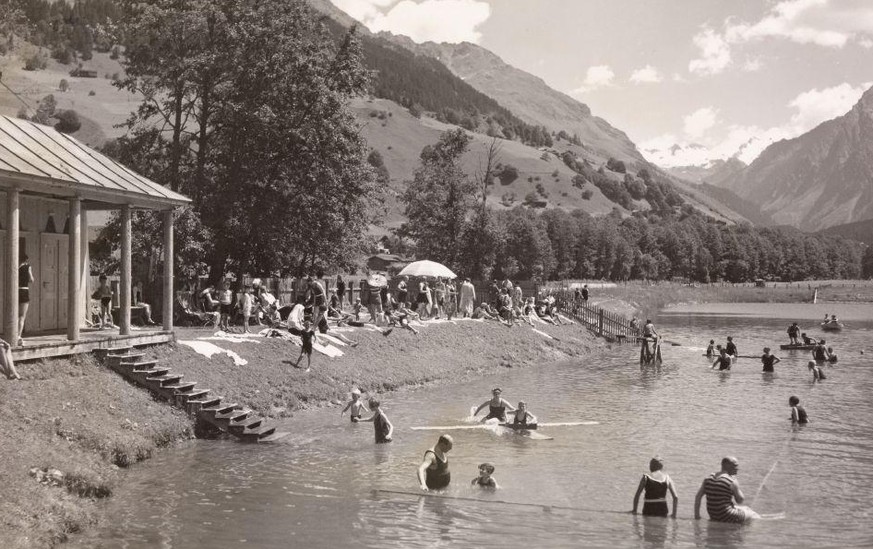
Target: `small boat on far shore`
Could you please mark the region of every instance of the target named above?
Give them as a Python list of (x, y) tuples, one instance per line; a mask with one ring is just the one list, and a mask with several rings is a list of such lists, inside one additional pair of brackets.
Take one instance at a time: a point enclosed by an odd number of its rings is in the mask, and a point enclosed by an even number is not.
[(844, 327), (844, 323), (837, 321), (830, 321), (826, 322), (821, 322), (821, 329), (824, 331), (841, 331)]
[(781, 350), (793, 350), (806, 351), (810, 351), (815, 348), (815, 344), (781, 344), (780, 347)]

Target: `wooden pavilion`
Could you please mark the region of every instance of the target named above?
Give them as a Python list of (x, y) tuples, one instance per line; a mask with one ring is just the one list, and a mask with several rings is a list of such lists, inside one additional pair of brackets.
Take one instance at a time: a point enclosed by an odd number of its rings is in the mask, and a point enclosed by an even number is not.
[[(0, 201), (5, 201), (6, 207), (0, 209), (0, 304), (3, 337), (15, 346), (19, 312), (18, 281), (19, 253), (25, 253), (29, 256), (35, 280), (30, 287), (30, 306), (25, 327), (29, 345), (13, 349), (16, 358), (24, 359), (84, 352), (110, 344), (113, 340), (144, 338), (150, 343), (171, 340), (173, 325), (173, 208), (190, 203), (189, 199), (141, 176), (73, 138), (50, 127), (0, 115)], [(163, 211), (164, 262), (162, 308), (162, 332), (131, 334), (131, 213), (135, 208)], [(87, 216), (93, 210), (121, 210), (121, 264), (118, 332), (83, 332), (90, 297)]]

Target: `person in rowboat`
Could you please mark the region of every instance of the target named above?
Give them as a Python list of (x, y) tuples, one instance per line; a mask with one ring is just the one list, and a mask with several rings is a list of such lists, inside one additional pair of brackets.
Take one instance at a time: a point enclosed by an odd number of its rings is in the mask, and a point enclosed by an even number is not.
[(451, 436), (447, 434), (443, 434), (439, 438), (435, 446), (425, 452), (423, 460), (417, 471), (417, 475), (420, 487), (424, 491), (445, 489), (451, 481), (451, 475), (449, 470), (447, 454), (453, 447), (453, 440)]
[(501, 397), (502, 391), (499, 387), (492, 390), (492, 398), (479, 406), (473, 414), (474, 418), (485, 406), (489, 407), (489, 414), (480, 421), (484, 422), (490, 419), (497, 419), (503, 423), (507, 422), (506, 410), (515, 411), (516, 409), (507, 401)]
[(671, 478), (663, 472), (663, 460), (659, 457), (653, 457), (649, 463), (650, 474), (644, 474), (639, 483), (633, 502), (632, 514), (636, 515), (640, 496), (645, 490), (645, 496), (642, 511), (643, 516), (655, 516), (668, 517), (668, 508), (666, 496), (668, 490), (672, 496), (673, 504), (671, 517), (675, 519), (678, 505), (678, 497)]
[(802, 333), (801, 336), (802, 342), (803, 340), (803, 345), (814, 345), (817, 343), (814, 339), (809, 337), (806, 333)]
[(526, 403), (523, 401), (519, 401), (518, 407), (515, 411), (512, 425), (516, 428), (519, 428), (527, 426), (535, 426), (537, 423), (537, 418), (527, 410)]

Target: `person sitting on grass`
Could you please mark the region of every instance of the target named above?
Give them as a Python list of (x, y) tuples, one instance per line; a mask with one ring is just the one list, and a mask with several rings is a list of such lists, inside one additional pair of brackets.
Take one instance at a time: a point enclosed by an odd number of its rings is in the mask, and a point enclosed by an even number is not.
[(380, 444), (392, 442), (393, 426), (381, 408), (381, 404), (379, 400), (372, 397), (369, 401), (369, 407), (375, 413), (369, 418), (359, 420), (362, 422), (372, 422), (374, 426), (375, 443)]
[(557, 323), (548, 312), (547, 306), (544, 302), (540, 302), (537, 306), (535, 310), (538, 317), (542, 320), (548, 323), (553, 325), (557, 325)]
[(528, 297), (522, 305), (520, 313), (519, 318), (533, 327), (534, 326), (533, 315), (535, 315), (534, 304), (534, 297)]
[(477, 319), (494, 320), (495, 317), (489, 313), (489, 309), (487, 303), (483, 302), (473, 311), (472, 318)]
[[(353, 341), (349, 339), (340, 333), (334, 333), (330, 336), (334, 338), (353, 347), (357, 347), (360, 342)], [(319, 333), (326, 335), (329, 330), (329, 325), (326, 317), (321, 317), (321, 318), (317, 327)], [(318, 341), (317, 336), (315, 341)]]
[[(406, 304), (401, 302), (398, 305), (397, 309), (393, 311), (389, 314), (389, 321), (392, 325), (401, 327), (410, 331), (417, 335), (419, 333), (416, 329), (409, 325), (409, 321), (410, 311), (406, 308)], [(383, 332), (383, 336), (388, 334)]]
[(479, 465), (479, 475), (470, 481), (472, 486), (477, 486), (484, 489), (496, 490), (500, 487), (492, 476), (495, 469), (494, 465), (486, 462)]

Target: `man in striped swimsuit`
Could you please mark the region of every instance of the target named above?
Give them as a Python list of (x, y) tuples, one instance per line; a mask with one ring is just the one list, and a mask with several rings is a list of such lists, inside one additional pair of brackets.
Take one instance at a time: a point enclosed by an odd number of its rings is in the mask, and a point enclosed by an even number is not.
[(759, 517), (759, 515), (747, 507), (741, 505), (745, 499), (740, 489), (738, 482), (735, 477), (738, 471), (738, 460), (734, 457), (724, 457), (721, 463), (721, 470), (705, 478), (695, 497), (694, 515), (695, 519), (700, 519), (700, 507), (702, 498), (706, 495), (707, 503), (707, 511), (711, 520), (720, 522), (737, 523), (742, 523), (750, 519)]

